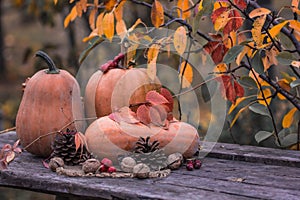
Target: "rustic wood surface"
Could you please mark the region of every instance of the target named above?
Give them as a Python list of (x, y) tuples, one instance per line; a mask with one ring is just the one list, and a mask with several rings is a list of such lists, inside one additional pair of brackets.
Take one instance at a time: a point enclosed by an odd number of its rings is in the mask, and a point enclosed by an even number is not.
[[(212, 151), (203, 160), (203, 165), (200, 170), (188, 171), (183, 168), (173, 172), (167, 178), (147, 179), (143, 180), (126, 178), (119, 179), (107, 178), (75, 178), (60, 176), (43, 167), (42, 163), (42, 159), (25, 152), (14, 160), (10, 165), (8, 169), (0, 172), (0, 186), (20, 188), (53, 194), (63, 195), (64, 197), (75, 197), (113, 199), (199, 199), (203, 198), (210, 199), (290, 199), (300, 199), (300, 152), (295, 151), (279, 150), (264, 148), (217, 143)], [(17, 137), (14, 132), (0, 135), (0, 148), (5, 143), (13, 144)]]

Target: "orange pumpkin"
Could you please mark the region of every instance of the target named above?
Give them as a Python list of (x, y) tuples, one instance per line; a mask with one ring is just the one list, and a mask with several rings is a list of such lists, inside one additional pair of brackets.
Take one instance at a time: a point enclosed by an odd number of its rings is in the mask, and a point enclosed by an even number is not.
[[(24, 147), (32, 143), (35, 139), (48, 133), (57, 131), (75, 119), (82, 119), (84, 116), (83, 105), (81, 99), (79, 86), (75, 78), (71, 74), (64, 70), (58, 70), (50, 57), (45, 53), (41, 51), (37, 51), (36, 56), (43, 58), (49, 66), (49, 69), (39, 71), (35, 74), (27, 81), (23, 96), (20, 104), (16, 119), (16, 131), (23, 147)], [(50, 135), (42, 138), (36, 142), (35, 142), (26, 150), (33, 154), (44, 157), (48, 157), (52, 153), (51, 145), (55, 138), (55, 134)], [(84, 123), (82, 121), (75, 124), (71, 124), (68, 128), (83, 131), (84, 127)]]
[(182, 122), (178, 122), (178, 121), (170, 123), (168, 130), (166, 130), (160, 127), (152, 125), (147, 126), (141, 123), (133, 124), (122, 122), (118, 123), (106, 116), (95, 120), (87, 129), (85, 133), (89, 150), (99, 159), (106, 158), (112, 159), (116, 163), (118, 155), (125, 155), (129, 152), (133, 151), (137, 141), (141, 137), (145, 137), (150, 136), (152, 142), (157, 139), (160, 144), (160, 148), (162, 148), (167, 155), (178, 152), (183, 154), (184, 158), (190, 158), (195, 154), (199, 146), (199, 137), (196, 129), (189, 124)]
[(87, 84), (85, 92), (85, 99), (86, 117), (102, 117), (108, 115), (114, 111), (122, 107), (144, 102), (147, 92), (153, 90), (159, 90), (161, 86), (160, 82), (157, 77), (153, 82), (149, 77), (147, 73), (146, 69), (138, 68), (126, 69), (122, 68), (113, 68), (103, 72), (99, 70), (92, 75)]

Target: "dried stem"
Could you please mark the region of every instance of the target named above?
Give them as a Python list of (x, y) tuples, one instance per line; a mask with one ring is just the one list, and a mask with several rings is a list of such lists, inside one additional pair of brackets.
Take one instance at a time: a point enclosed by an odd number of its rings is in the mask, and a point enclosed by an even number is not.
[(0, 135), (3, 134), (4, 134), (11, 131), (15, 131), (16, 129), (16, 127), (11, 127), (13, 128), (10, 128), (0, 131)]
[(38, 137), (29, 144), (22, 149), (26, 150), (27, 149), (36, 142), (43, 138), (48, 136), (51, 135), (59, 133), (63, 132), (61, 131), (63, 130), (72, 124), (79, 121), (94, 120), (98, 118), (94, 117), (92, 118), (76, 119), (70, 122), (61, 128), (60, 130), (47, 133), (47, 134), (42, 135)]

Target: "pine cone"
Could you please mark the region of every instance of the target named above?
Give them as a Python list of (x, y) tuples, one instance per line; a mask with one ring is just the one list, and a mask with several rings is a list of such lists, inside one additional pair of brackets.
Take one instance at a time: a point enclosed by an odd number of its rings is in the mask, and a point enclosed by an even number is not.
[(53, 151), (51, 155), (51, 157), (59, 157), (63, 159), (66, 165), (78, 165), (78, 164), (83, 162), (91, 157), (89, 153), (84, 146), (82, 151), (81, 146), (76, 152), (75, 137), (76, 131), (70, 131), (68, 128), (67, 131), (61, 134), (57, 134), (55, 138), (55, 140), (52, 146)]
[(137, 153), (146, 153), (153, 152), (159, 149), (159, 142), (156, 140), (151, 143), (150, 141), (150, 137), (149, 135), (146, 139), (142, 137), (140, 137), (136, 144), (135, 151)]
[(154, 152), (142, 153), (144, 152), (139, 153), (135, 153), (132, 155), (132, 159), (133, 158), (136, 160), (137, 164), (142, 163), (143, 163), (149, 166), (151, 170), (160, 170), (167, 167), (167, 157), (163, 151), (164, 150), (155, 150)]

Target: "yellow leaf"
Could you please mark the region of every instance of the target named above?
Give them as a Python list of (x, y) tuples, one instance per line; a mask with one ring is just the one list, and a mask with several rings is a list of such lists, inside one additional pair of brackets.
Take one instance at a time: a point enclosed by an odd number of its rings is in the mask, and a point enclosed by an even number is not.
[(94, 9), (92, 10), (91, 11), (89, 17), (89, 24), (91, 29), (94, 30), (96, 28), (95, 23), (96, 16), (97, 10), (98, 9)]
[(254, 21), (253, 25), (253, 29), (252, 27), (251, 31), (253, 39), (257, 46), (261, 46), (263, 42), (262, 31), (262, 29), (266, 19), (266, 15), (263, 15), (259, 17)]
[(221, 30), (222, 29), (223, 29), (230, 19), (229, 17), (229, 13), (232, 11), (228, 10), (223, 12), (217, 17), (217, 18), (214, 24), (214, 29), (217, 31)]
[(67, 16), (64, 21), (64, 27), (66, 28), (69, 24), (71, 21), (75, 20), (75, 19), (77, 16), (77, 11), (76, 6), (74, 6), (71, 11)]
[[(181, 63), (180, 68), (179, 78), (180, 82), (182, 79), (182, 87), (185, 88), (190, 87), (191, 84), (193, 80), (193, 69), (189, 63), (185, 61)], [(182, 77), (183, 74), (183, 79)]]
[(114, 7), (118, 1), (116, 0), (108, 0), (107, 2), (106, 0), (105, 7), (106, 11), (109, 11), (110, 12)]
[(252, 18), (260, 16), (263, 16), (271, 13), (271, 11), (269, 9), (261, 7), (262, 8), (257, 8), (253, 10), (249, 13), (249, 17)]
[[(264, 96), (266, 99), (268, 105), (269, 105), (272, 99), (272, 98), (269, 97), (272, 95), (272, 94), (270, 89), (269, 88), (263, 89), (263, 94), (262, 93), (260, 90), (257, 96), (258, 99), (263, 99), (263, 95), (264, 93)], [(258, 104), (259, 103), (266, 106), (266, 102), (263, 100), (258, 100)]]
[(114, 12), (116, 20), (117, 21), (123, 20), (123, 11), (124, 5), (126, 1), (127, 0), (122, 0), (114, 10)]
[(187, 35), (186, 30), (183, 26), (179, 26), (181, 27), (178, 27), (174, 34), (174, 36), (173, 43), (176, 50), (179, 54), (180, 55), (182, 55), (185, 51), (187, 43)]
[(296, 106), (295, 108), (293, 108), (283, 117), (282, 126), (284, 128), (289, 128), (292, 124), (294, 117), (294, 115), (297, 110)]
[(191, 13), (191, 11), (187, 9), (189, 9), (189, 0), (178, 0), (177, 7), (179, 8), (177, 12), (178, 12), (178, 16), (185, 20), (186, 19), (190, 17)]
[(54, 0), (54, 4), (56, 5), (58, 1), (59, 0)]
[[(83, 12), (86, 12), (87, 10), (87, 0), (80, 0), (81, 7)], [(96, 5), (95, 8), (97, 7)]]
[(105, 36), (106, 36), (111, 42), (114, 35), (114, 16), (112, 12), (108, 13), (103, 17), (103, 31)]
[(237, 35), (236, 31), (231, 31), (229, 35), (227, 35), (223, 42), (226, 47), (226, 48), (230, 49), (232, 47), (236, 45), (237, 41)]
[(103, 20), (104, 12), (102, 12), (102, 14), (101, 12), (97, 18), (96, 23), (96, 27), (98, 30), (98, 35), (101, 36), (103, 35)]
[(236, 64), (239, 65), (240, 65), (242, 60), (244, 57), (251, 49), (249, 46), (244, 46), (244, 47), (241, 53), (239, 53), (236, 59)]
[[(281, 30), (289, 21), (286, 21), (282, 22), (276, 25), (269, 30), (270, 36), (273, 38), (277, 36), (280, 32)], [(271, 40), (268, 36), (267, 42), (270, 42)]]
[(157, 58), (159, 53), (160, 47), (160, 45), (156, 44), (152, 44), (147, 53), (148, 62), (146, 63), (148, 63), (147, 68), (147, 73), (151, 80), (154, 80), (156, 76), (156, 66)]
[(138, 19), (137, 19), (135, 23), (134, 22), (134, 26), (133, 24), (128, 31), (128, 32), (132, 32), (139, 24), (143, 24), (146, 28), (146, 24), (144, 24), (140, 18)]
[(122, 40), (124, 40), (122, 39), (126, 36), (127, 30), (126, 25), (124, 21), (125, 20), (119, 20), (118, 22), (117, 20), (116, 27), (116, 31), (117, 35), (119, 35)]
[(227, 65), (225, 63), (221, 63), (219, 64), (215, 67), (213, 71), (217, 73), (224, 72), (228, 71), (227, 70)]
[(262, 58), (263, 63), (264, 67), (264, 71), (268, 70), (272, 65), (278, 65), (278, 61), (276, 57), (277, 56), (279, 52), (275, 46), (274, 46), (268, 51), (266, 51), (265, 57)]
[(289, 20), (290, 23), (289, 24), (290, 27), (295, 30), (299, 32), (300, 32), (300, 22), (296, 20)]
[(155, 0), (152, 7), (151, 12), (151, 20), (153, 25), (157, 28), (159, 28), (163, 23), (164, 25), (164, 9), (161, 3), (157, 0)]
[(86, 37), (81, 41), (86, 42), (87, 42), (97, 36), (98, 36), (98, 29), (97, 28), (93, 30), (88, 37)]
[(299, 16), (299, 9), (298, 8), (299, 4), (299, 0), (292, 0), (291, 7), (292, 5), (292, 10), (293, 12), (298, 14)]
[(226, 2), (223, 2), (219, 1), (221, 2), (216, 2), (215, 1), (213, 10), (217, 10), (218, 8), (225, 7), (229, 7), (230, 4)]
[(232, 128), (235, 123), (240, 115), (241, 115), (242, 112), (247, 109), (250, 105), (250, 104), (246, 106), (242, 108), (241, 108), (235, 116), (231, 123), (230, 124), (230, 128)]
[(240, 97), (236, 99), (236, 103), (235, 104), (231, 104), (231, 106), (228, 112), (228, 115), (231, 114), (231, 113), (241, 102), (250, 97), (252, 96), (247, 96), (249, 97)]
[(203, 8), (203, 0), (201, 0), (198, 6), (198, 12), (200, 12)]
[(80, 1), (76, 3), (76, 9), (78, 17), (81, 17), (83, 12), (84, 7), (83, 6), (83, 5), (81, 1)]

